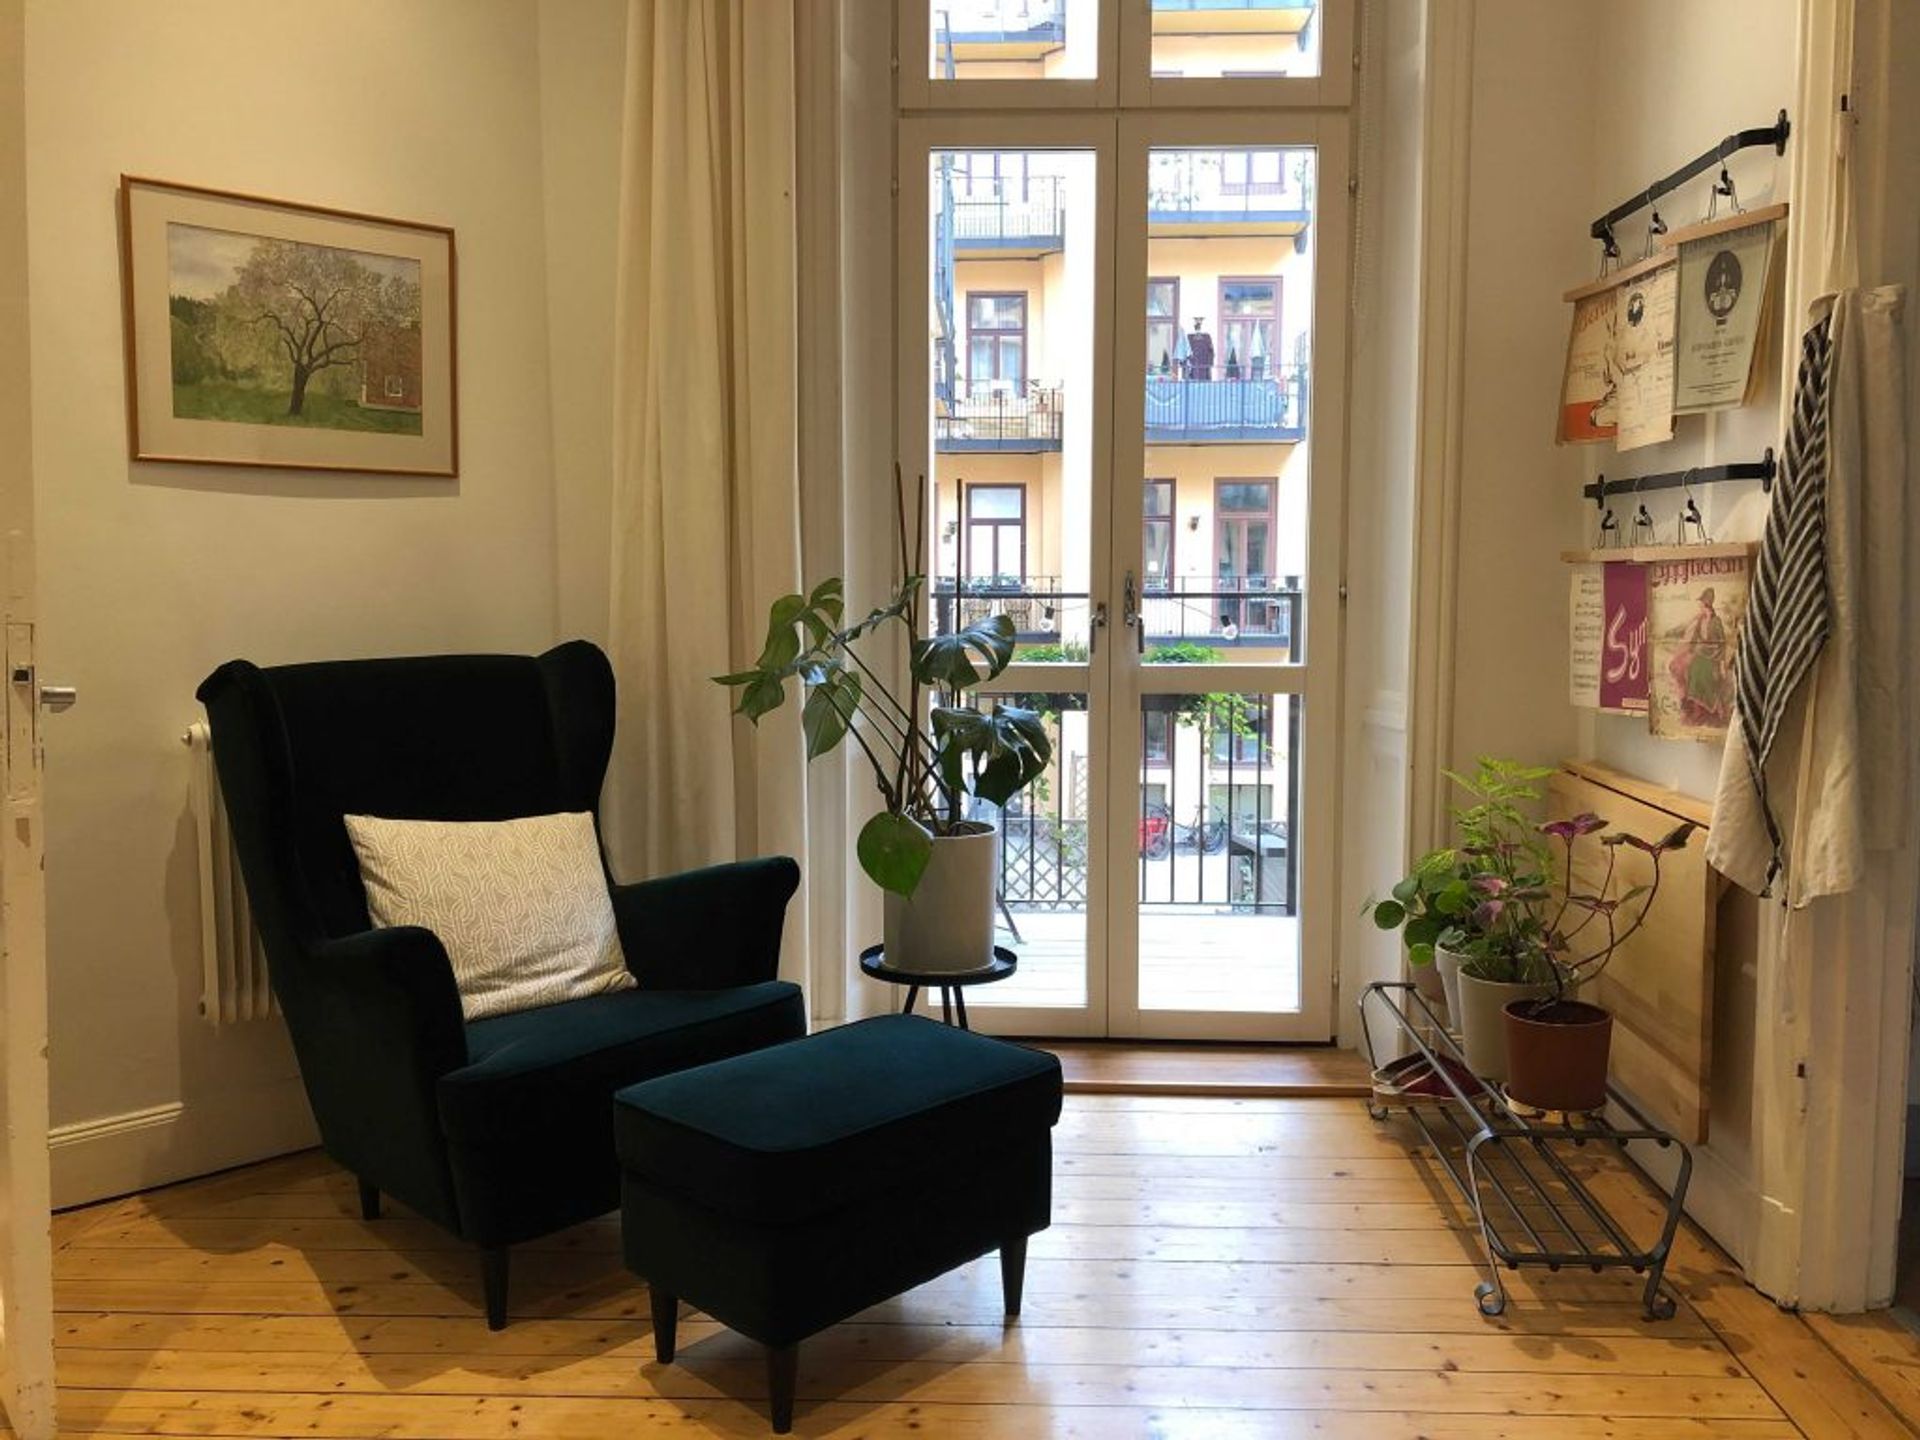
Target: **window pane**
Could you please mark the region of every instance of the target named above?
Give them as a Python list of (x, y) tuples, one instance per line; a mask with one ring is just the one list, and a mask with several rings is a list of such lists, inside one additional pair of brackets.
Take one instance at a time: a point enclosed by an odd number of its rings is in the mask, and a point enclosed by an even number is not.
[(1017, 974), (1002, 983), (969, 989), (968, 1008), (998, 1005), (1079, 1007), (1086, 1003), (1086, 953), (1089, 792), (1088, 722), (1085, 694), (1026, 694), (995, 697), (1039, 711), (1047, 723), (1054, 759), (1045, 773), (998, 814), (1001, 836), (997, 943), (1014, 948), (1020, 956)]
[(1198, 78), (1312, 76), (1320, 74), (1319, 0), (1148, 0), (1151, 14), (1151, 66), (1154, 76), (1182, 76)]
[(1139, 859), (1140, 1003), (1143, 1009), (1287, 1012), (1300, 1007), (1298, 860), (1291, 842), (1297, 830), (1299, 696), (1195, 693), (1144, 697), (1138, 833)]
[(1152, 316), (1174, 317), (1176, 313), (1177, 282), (1171, 280), (1155, 279), (1147, 281), (1147, 315)]
[(930, 48), (928, 77), (937, 80), (1023, 79), (1084, 79), (1096, 76), (1098, 63), (1098, 0), (928, 0)]
[(996, 486), (970, 486), (967, 493), (969, 514), (972, 519), (1018, 519), (1022, 516), (1024, 493), (1020, 488)]
[(1156, 663), (1292, 663), (1300, 659), (1311, 460), (1307, 425), (1316, 239), (1313, 201), (1316, 154), (1311, 148), (1228, 146), (1153, 148), (1148, 154), (1147, 257), (1151, 304), (1164, 286), (1172, 289), (1172, 317), (1145, 316), (1150, 347), (1172, 341), (1166, 364), (1151, 347), (1143, 379), (1145, 423), (1139, 475), (1175, 481), (1180, 514), (1148, 512), (1139, 572), (1150, 581), (1143, 604), (1149, 661)]
[(929, 158), (929, 395), (931, 453), (925, 456), (929, 633), (947, 633), (996, 614), (1012, 620), (1021, 661), (1085, 662), (1090, 618), (1095, 178), (1094, 154), (1087, 150), (933, 151)]

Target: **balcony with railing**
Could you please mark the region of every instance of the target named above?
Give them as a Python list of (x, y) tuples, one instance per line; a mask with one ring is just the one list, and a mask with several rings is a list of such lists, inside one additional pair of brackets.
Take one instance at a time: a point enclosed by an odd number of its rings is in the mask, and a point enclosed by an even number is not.
[(974, 383), (956, 381), (953, 401), (937, 400), (935, 415), (935, 448), (942, 453), (992, 452), (1005, 453), (1058, 452), (1062, 446), (1062, 389), (1032, 381), (1020, 387), (1001, 382)]
[(1167, 237), (1232, 234), (1290, 237), (1302, 252), (1312, 217), (1312, 154), (1307, 150), (1267, 149), (1156, 149), (1150, 152), (1148, 179), (1148, 226), (1150, 235)]
[[(1250, 365), (1213, 365), (1204, 374), (1150, 373), (1145, 381), (1145, 438), (1147, 443), (1174, 444), (1260, 442), (1297, 443), (1304, 439), (1307, 402), (1307, 367), (1287, 365), (1267, 374), (1263, 362)], [(1178, 361), (1170, 370), (1182, 369)]]
[[(1299, 577), (1255, 575), (1176, 579), (1171, 585), (1148, 582), (1141, 599), (1149, 664), (1156, 661), (1152, 646), (1185, 644), (1221, 649), (1255, 649), (1285, 652), (1286, 660), (1297, 660), (1303, 594)], [(996, 615), (1008, 616), (1023, 647), (1059, 644), (1068, 613), (1084, 611), (1089, 598), (1087, 591), (1065, 588), (1062, 576), (958, 577), (936, 576), (931, 589), (936, 633), (947, 634)], [(1066, 647), (1058, 658), (1086, 658)]]
[(959, 66), (971, 60), (1036, 61), (1064, 46), (1066, 37), (1066, 0), (949, 0), (933, 9), (933, 38), (940, 75), (954, 79)]
[(942, 206), (949, 188), (953, 196), (951, 217), (954, 252), (956, 259), (1008, 258), (1029, 257), (1063, 249), (1065, 232), (1064, 177), (1057, 175), (1035, 175), (969, 178), (955, 175), (935, 192)]

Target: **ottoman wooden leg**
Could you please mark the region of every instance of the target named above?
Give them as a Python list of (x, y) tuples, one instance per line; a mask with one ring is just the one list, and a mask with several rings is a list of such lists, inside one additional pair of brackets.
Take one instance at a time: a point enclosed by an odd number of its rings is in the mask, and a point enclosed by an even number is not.
[(1022, 1235), (1003, 1243), (999, 1253), (1000, 1257), (1005, 1313), (1010, 1316), (1018, 1316), (1021, 1310), (1022, 1296), (1028, 1236)]
[(656, 1357), (660, 1364), (670, 1363), (675, 1359), (678, 1304), (677, 1298), (650, 1284), (649, 1287)]
[(767, 1348), (767, 1360), (770, 1396), (771, 1423), (774, 1434), (785, 1434), (791, 1432), (797, 1373), (797, 1344)]
[(483, 1287), (488, 1327), (490, 1331), (500, 1331), (506, 1327), (509, 1263), (509, 1249), (505, 1246), (483, 1247), (481, 1252)]

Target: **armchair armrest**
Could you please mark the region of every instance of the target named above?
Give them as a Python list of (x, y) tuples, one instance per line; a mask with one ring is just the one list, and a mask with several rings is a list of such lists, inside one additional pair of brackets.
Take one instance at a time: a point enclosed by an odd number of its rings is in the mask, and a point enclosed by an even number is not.
[(451, 967), (441, 942), (429, 929), (409, 926), (374, 929), (307, 945), (288, 1015), (308, 1093), (328, 1151), (339, 1161), (416, 1209), (458, 1227), (436, 1094), (439, 1077), (468, 1063), (465, 1023)]
[(772, 857), (710, 867), (610, 888), (612, 903), (627, 965), (643, 989), (716, 989), (759, 983), (776, 979), (786, 905), (799, 886), (799, 866), (789, 857)]

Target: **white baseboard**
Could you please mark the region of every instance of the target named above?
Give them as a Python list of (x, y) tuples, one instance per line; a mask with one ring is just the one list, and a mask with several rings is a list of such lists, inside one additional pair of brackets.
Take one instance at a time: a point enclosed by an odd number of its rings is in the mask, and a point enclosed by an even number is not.
[(58, 1209), (143, 1190), (317, 1145), (318, 1134), (297, 1076), (240, 1087), (219, 1097), (201, 1097), (57, 1126), (49, 1132), (53, 1205)]

